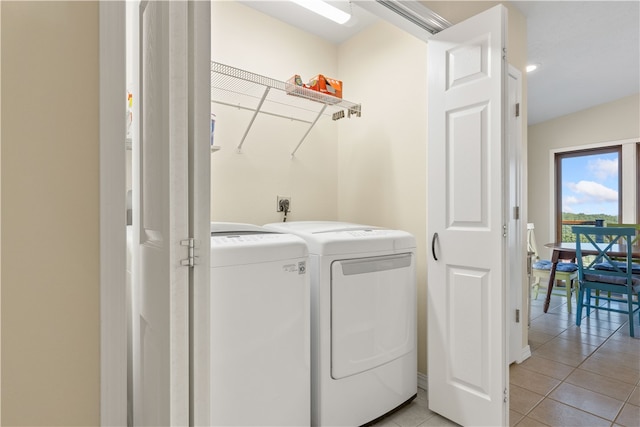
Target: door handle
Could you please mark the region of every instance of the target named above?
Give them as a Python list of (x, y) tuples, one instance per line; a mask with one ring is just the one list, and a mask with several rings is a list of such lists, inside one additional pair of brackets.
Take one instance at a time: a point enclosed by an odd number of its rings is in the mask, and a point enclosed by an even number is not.
[(438, 233), (434, 233), (432, 240), (431, 248), (432, 250), (432, 254), (435, 261), (438, 261), (435, 250), (435, 245), (436, 241), (438, 238)]

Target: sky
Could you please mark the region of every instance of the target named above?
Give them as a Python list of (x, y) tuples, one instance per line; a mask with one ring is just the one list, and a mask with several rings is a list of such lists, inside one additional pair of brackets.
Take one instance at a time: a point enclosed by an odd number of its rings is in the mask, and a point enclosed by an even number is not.
[(567, 158), (562, 158), (562, 198), (563, 212), (577, 213), (618, 215), (618, 153), (608, 153)]

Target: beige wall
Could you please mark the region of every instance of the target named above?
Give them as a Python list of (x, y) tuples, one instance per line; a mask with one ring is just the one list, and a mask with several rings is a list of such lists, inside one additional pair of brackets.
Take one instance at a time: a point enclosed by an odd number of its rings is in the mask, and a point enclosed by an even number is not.
[[(296, 154), (295, 158), (291, 158), (291, 153), (310, 125), (259, 113), (249, 132), (240, 153), (236, 149), (254, 113), (212, 103), (212, 111), (216, 114), (215, 143), (222, 149), (211, 155), (211, 214), (214, 221), (246, 222), (256, 224), (282, 221), (282, 214), (276, 212), (276, 196), (291, 196), (291, 212), (287, 218), (292, 221), (306, 219), (333, 220), (337, 218), (337, 158), (338, 130), (335, 122), (326, 117), (319, 120)], [(261, 75), (284, 81), (294, 74), (300, 74), (305, 81), (319, 73), (332, 77), (337, 75), (337, 48), (319, 38), (267, 16), (239, 3), (231, 2), (212, 2), (211, 7), (212, 35), (211, 54), (214, 61), (240, 68)]]
[[(337, 220), (337, 163), (338, 123), (326, 117), (322, 118), (307, 137), (293, 159), (290, 155), (310, 125), (262, 114), (258, 115), (244, 143), (241, 155), (236, 149), (254, 113), (212, 103), (212, 111), (216, 114), (215, 143), (222, 149), (212, 155), (212, 220), (260, 224), (282, 221), (282, 214), (276, 212), (276, 195), (291, 196), (292, 202), (289, 220), (325, 219)], [(337, 76), (337, 50), (336, 46), (310, 34), (271, 18), (248, 7), (234, 2), (212, 2), (212, 60), (282, 81), (295, 74), (300, 74), (305, 82), (319, 73), (332, 77)], [(345, 98), (350, 94), (347, 87)]]
[(1, 132), (2, 233), (1, 308), (2, 372), (1, 395), (2, 425), (98, 425), (100, 412), (99, 243), (98, 59), (98, 2), (12, 2), (2, 1), (1, 28), (2, 99)]
[[(589, 145), (633, 139), (640, 143), (640, 93), (608, 103), (531, 126), (528, 130), (529, 136), (528, 162), (529, 174), (529, 220), (534, 223), (537, 241), (544, 242), (553, 240), (553, 231), (551, 221), (551, 213), (554, 208), (551, 202), (551, 188), (554, 171), (551, 161), (552, 150), (575, 147), (585, 148)], [(550, 256), (546, 249), (542, 247), (541, 256)], [(636, 178), (631, 174), (631, 181)], [(632, 217), (628, 222), (635, 222)]]

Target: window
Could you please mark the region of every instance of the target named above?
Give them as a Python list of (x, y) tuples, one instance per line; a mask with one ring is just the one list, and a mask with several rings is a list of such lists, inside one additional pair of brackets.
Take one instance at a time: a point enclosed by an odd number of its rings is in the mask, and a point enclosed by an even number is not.
[(575, 241), (575, 237), (571, 231), (571, 226), (576, 224), (589, 225), (605, 225), (612, 222), (619, 223), (622, 209), (621, 192), (621, 156), (622, 146), (600, 148), (560, 153), (555, 155), (556, 183), (556, 241)]

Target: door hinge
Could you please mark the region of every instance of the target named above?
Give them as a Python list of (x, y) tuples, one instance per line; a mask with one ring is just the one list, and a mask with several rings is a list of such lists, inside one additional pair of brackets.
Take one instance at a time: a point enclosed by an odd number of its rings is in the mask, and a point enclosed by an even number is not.
[(503, 237), (506, 238), (507, 236), (507, 224), (504, 224), (503, 227)]
[(519, 220), (520, 218), (520, 210), (519, 206), (515, 206), (513, 209), (513, 219), (515, 220)]
[(516, 103), (515, 108), (515, 117), (519, 117), (520, 115), (520, 103)]
[(503, 394), (503, 402), (506, 403), (508, 402), (508, 392), (507, 388), (505, 388)]
[(194, 238), (191, 238), (180, 241), (180, 245), (188, 248), (188, 259), (182, 259), (180, 262), (182, 266), (187, 266), (193, 268), (196, 264), (197, 257), (195, 254), (196, 245), (196, 241)]
[(515, 315), (515, 319), (516, 323), (520, 323), (520, 309), (516, 309)]

